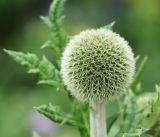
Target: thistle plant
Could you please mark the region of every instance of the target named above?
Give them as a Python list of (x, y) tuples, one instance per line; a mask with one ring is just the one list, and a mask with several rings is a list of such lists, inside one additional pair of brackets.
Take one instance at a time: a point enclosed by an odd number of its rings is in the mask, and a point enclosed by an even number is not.
[[(62, 20), (63, 18), (62, 13), (65, 0), (54, 0), (50, 7), (48, 17), (40, 17), (48, 27), (50, 38), (41, 47), (42, 49), (49, 48), (54, 52), (54, 61), (52, 62), (47, 59), (43, 54), (42, 60), (35, 53), (26, 53), (8, 50), (3, 50), (8, 54), (17, 62), (26, 68), (28, 73), (30, 73), (38, 75), (38, 84), (46, 84), (53, 87), (53, 91), (63, 92), (67, 92), (71, 107), (70, 113), (67, 113), (62, 110), (60, 106), (55, 106), (51, 104), (34, 107), (37, 111), (44, 115), (54, 122), (64, 125), (74, 126), (78, 129), (81, 137), (103, 137), (110, 136), (108, 137), (150, 136), (159, 137), (160, 133), (160, 122), (159, 118), (160, 114), (159, 110), (160, 100), (160, 87), (156, 85), (156, 92), (150, 93), (152, 97), (151, 99), (148, 94), (144, 94), (141, 86), (140, 79), (145, 65), (147, 61), (147, 56), (143, 59), (136, 71), (135, 70), (135, 64), (138, 58), (134, 58), (132, 50), (127, 41), (118, 34), (113, 31), (114, 22), (103, 27), (95, 29), (86, 30), (72, 37), (65, 31)], [(111, 107), (106, 107), (106, 103), (115, 106), (114, 113), (106, 116), (106, 108), (109, 110)], [(39, 136), (38, 134), (34, 133), (34, 137)], [(147, 102), (142, 100), (147, 98)], [(108, 101), (114, 98), (114, 101)]]
[(94, 101), (104, 102), (126, 90), (126, 89), (131, 83), (133, 77), (135, 65), (135, 60), (133, 56), (133, 53), (127, 42), (121, 37), (117, 34), (109, 30), (102, 28), (103, 29), (91, 30), (87, 30), (82, 32), (74, 37), (68, 44), (63, 54), (61, 66), (61, 71), (64, 82), (73, 95), (80, 100), (89, 102)]
[[(91, 107), (90, 114), (90, 133), (91, 137), (107, 137), (106, 132), (105, 109), (105, 102), (114, 97), (125, 91), (126, 89), (131, 83), (133, 77), (135, 65), (135, 61), (132, 50), (128, 45), (127, 41), (126, 41), (121, 37), (117, 34), (110, 30), (103, 28), (95, 30), (94, 29), (88, 30), (82, 32), (73, 38), (68, 44), (65, 50), (62, 58), (61, 71), (64, 82), (70, 91), (73, 96), (82, 101), (88, 101)], [(98, 128), (101, 127), (101, 129)]]

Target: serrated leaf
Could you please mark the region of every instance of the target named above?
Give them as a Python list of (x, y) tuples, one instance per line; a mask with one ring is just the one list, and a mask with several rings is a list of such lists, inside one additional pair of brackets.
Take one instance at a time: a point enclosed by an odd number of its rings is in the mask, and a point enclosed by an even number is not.
[(52, 80), (52, 79), (54, 76), (54, 71), (56, 74), (56, 70), (53, 64), (52, 64), (44, 55), (42, 59), (39, 63), (39, 67), (41, 78), (44, 80), (48, 80), (46, 79)]
[[(132, 96), (129, 95), (130, 97), (128, 98), (128, 94), (127, 96), (128, 100), (124, 101), (128, 103), (123, 107), (126, 108), (127, 108), (125, 112), (124, 110), (124, 118), (122, 122), (122, 123), (123, 128), (119, 131), (119, 135), (121, 133), (126, 133), (122, 135), (130, 135), (133, 133), (141, 136), (148, 137), (146, 136), (156, 135), (157, 131), (155, 132), (160, 125), (160, 119), (159, 121), (160, 111), (159, 107), (160, 105), (160, 89), (157, 85), (156, 90), (157, 95), (154, 92), (149, 94), (150, 95), (146, 94), (145, 96), (138, 96), (143, 98), (142, 99), (143, 102), (135, 102), (136, 100), (134, 99), (138, 99), (136, 95)], [(144, 105), (139, 103), (144, 103), (145, 107), (143, 109), (139, 109), (139, 105), (137, 104)], [(148, 95), (149, 99), (149, 100), (147, 99), (146, 101), (145, 99)]]
[(123, 118), (124, 118), (123, 120), (122, 131), (127, 132), (129, 132), (132, 127), (133, 129), (133, 122), (135, 121), (136, 111), (137, 111), (136, 106), (136, 99), (134, 94), (130, 91), (125, 98), (124, 103), (124, 107), (123, 105), (124, 111)]
[(20, 52), (19, 52), (8, 50), (4, 50), (5, 52), (11, 56), (14, 60), (22, 65), (22, 66), (26, 67), (28, 73), (37, 74), (39, 78), (39, 82), (37, 83), (42, 84), (47, 84), (53, 86), (57, 86), (57, 83), (60, 82), (60, 78), (59, 73), (58, 71), (52, 63), (44, 56), (43, 57), (41, 60), (34, 54), (30, 53), (25, 53), (27, 54)]
[(106, 29), (112, 30), (114, 25), (115, 25), (115, 21), (114, 21), (109, 24), (105, 26), (102, 27)]
[(45, 42), (41, 47), (41, 49), (48, 48), (54, 48), (56, 46), (51, 42), (53, 41), (49, 40)]
[(50, 104), (48, 105), (44, 105), (37, 107), (35, 107), (37, 111), (49, 118), (51, 120), (57, 123), (64, 125), (64, 124), (73, 126), (82, 127), (84, 126), (82, 125), (77, 121), (76, 120), (73, 115), (69, 114), (64, 114), (66, 113), (62, 112), (61, 108), (57, 106), (53, 106)]
[(54, 26), (52, 22), (49, 18), (50, 17), (46, 17), (42, 16), (39, 18), (43, 20), (42, 21), (49, 27), (47, 28), (53, 28)]
[(50, 7), (49, 12), (49, 18), (52, 20), (60, 19), (61, 17), (62, 12), (64, 7), (64, 2), (65, 4), (66, 0), (54, 0)]
[(145, 56), (142, 61), (138, 68), (134, 77), (134, 79), (131, 85), (131, 88), (134, 92), (139, 82), (141, 77), (144, 70), (145, 64), (147, 63), (148, 57)]
[(66, 33), (62, 24), (62, 22), (63, 16), (61, 15), (63, 10), (64, 4), (66, 0), (54, 0), (50, 7), (48, 17), (41, 17), (41, 18), (48, 27), (51, 35), (51, 39), (50, 39), (54, 45), (55, 45), (61, 49), (62, 48), (65, 46), (68, 40), (68, 37)]
[(155, 126), (153, 125), (160, 121), (159, 119), (160, 115), (160, 89), (157, 85), (156, 87), (156, 94), (153, 101), (149, 104), (151, 105), (150, 108), (151, 106), (150, 112), (149, 110), (146, 117), (144, 117), (142, 124), (143, 122), (143, 126), (149, 129), (153, 126)]
[[(122, 133), (121, 132), (120, 137), (150, 137), (144, 133), (147, 131), (144, 129), (138, 129), (133, 132), (131, 133), (127, 132), (129, 133), (125, 132), (127, 133)], [(145, 134), (145, 135), (144, 136), (144, 134)]]
[(46, 41), (41, 47), (41, 49), (48, 48), (52, 49), (56, 52), (53, 53), (58, 57), (60, 57), (61, 53), (61, 49), (57, 46), (59, 45), (56, 45), (50, 40)]
[(38, 84), (41, 84), (52, 85), (56, 85), (58, 83), (56, 81), (52, 80), (40, 80), (39, 79)]
[(122, 107), (124, 110), (122, 112), (122, 120), (120, 125), (120, 129), (118, 133), (117, 132), (117, 136), (119, 135), (121, 137), (127, 137), (132, 135), (133, 136), (140, 136), (144, 133), (144, 129), (146, 131), (143, 127), (144, 126), (140, 126), (140, 122), (143, 120), (144, 114), (140, 111), (139, 111), (136, 101), (136, 97), (131, 90), (127, 95), (124, 100), (124, 103)]
[(81, 120), (81, 122), (84, 127), (79, 127), (80, 136), (83, 137), (89, 137), (89, 105), (85, 103), (80, 102), (75, 99), (73, 99), (72, 102), (72, 114), (77, 117), (75, 118), (78, 119), (80, 122)]

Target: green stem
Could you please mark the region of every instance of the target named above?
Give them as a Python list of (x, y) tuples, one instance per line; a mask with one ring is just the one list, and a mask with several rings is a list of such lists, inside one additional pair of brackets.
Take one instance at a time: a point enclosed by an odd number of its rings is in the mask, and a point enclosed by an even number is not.
[(103, 103), (95, 102), (90, 102), (90, 108), (91, 106), (90, 113), (90, 137), (107, 137), (106, 119), (106, 107), (104, 101)]

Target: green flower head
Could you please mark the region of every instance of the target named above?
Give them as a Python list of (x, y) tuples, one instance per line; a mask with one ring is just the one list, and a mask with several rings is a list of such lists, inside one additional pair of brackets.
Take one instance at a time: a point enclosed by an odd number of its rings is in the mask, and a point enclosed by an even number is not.
[(106, 101), (115, 96), (125, 91), (127, 87), (131, 84), (135, 69), (135, 61), (133, 53), (126, 40), (119, 35), (110, 30), (104, 29), (92, 29), (84, 31), (77, 35), (72, 38), (66, 47), (62, 57), (61, 64), (61, 73), (65, 84), (70, 91), (73, 96), (80, 100), (89, 102), (90, 101)]

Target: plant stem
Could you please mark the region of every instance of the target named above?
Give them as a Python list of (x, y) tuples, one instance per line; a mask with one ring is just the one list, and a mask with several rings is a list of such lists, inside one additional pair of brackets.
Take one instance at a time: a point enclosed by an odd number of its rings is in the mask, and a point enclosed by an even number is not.
[(103, 103), (95, 102), (90, 102), (90, 108), (91, 106), (90, 111), (90, 137), (107, 137), (106, 119), (106, 107), (104, 101)]

